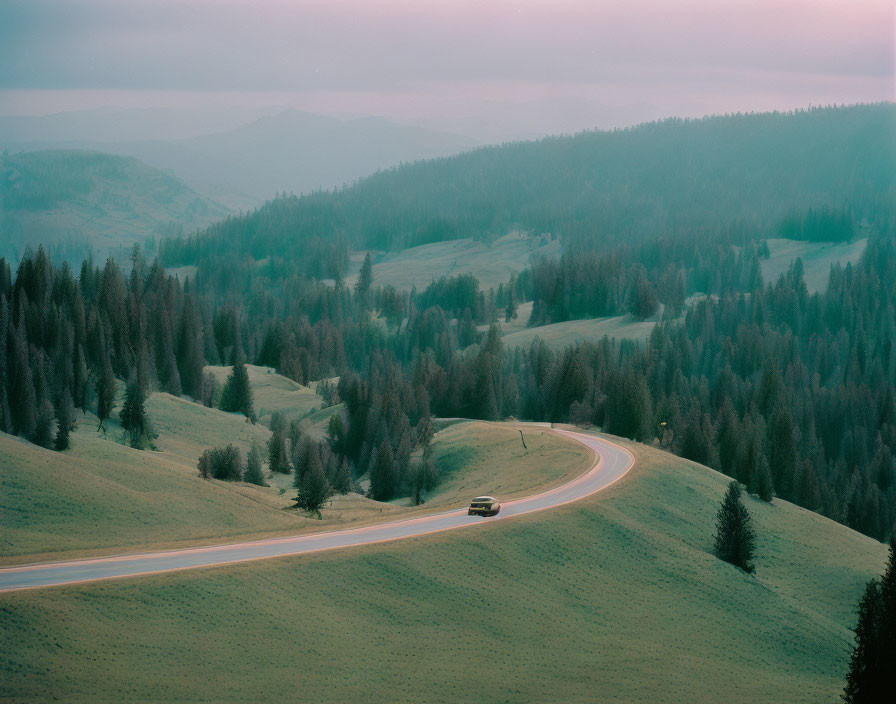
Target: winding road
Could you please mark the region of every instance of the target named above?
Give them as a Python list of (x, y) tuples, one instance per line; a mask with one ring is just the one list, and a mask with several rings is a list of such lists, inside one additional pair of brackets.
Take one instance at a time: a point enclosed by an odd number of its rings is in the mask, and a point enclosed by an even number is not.
[(0, 569), (0, 592), (62, 585), (116, 578), (134, 577), (164, 572), (229, 564), (268, 558), (297, 555), (408, 538), (436, 532), (482, 525), (556, 507), (576, 501), (602, 490), (622, 478), (633, 465), (634, 458), (628, 451), (613, 443), (590, 435), (560, 429), (553, 431), (595, 451), (596, 463), (584, 474), (558, 487), (527, 497), (503, 503), (501, 511), (496, 517), (488, 518), (467, 515), (466, 508), (408, 519), (337, 531), (206, 547), (22, 566)]

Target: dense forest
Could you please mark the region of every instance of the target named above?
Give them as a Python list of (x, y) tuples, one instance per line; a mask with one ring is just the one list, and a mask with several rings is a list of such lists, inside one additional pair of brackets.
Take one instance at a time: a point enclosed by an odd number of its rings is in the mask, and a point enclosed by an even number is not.
[[(334, 247), (393, 249), (462, 237), (491, 238), (517, 229), (560, 235), (568, 247), (610, 245), (681, 234), (728, 232), (733, 226), (751, 238), (772, 236), (807, 212), (848, 212), (855, 221), (874, 221), (891, 210), (896, 180), (896, 105), (881, 104), (839, 108), (825, 108), (789, 113), (742, 114), (693, 120), (672, 119), (622, 130), (592, 132), (480, 149), (450, 158), (415, 163), (376, 174), (349, 188), (300, 197), (282, 196), (249, 215), (231, 217), (192, 237), (166, 241), (161, 252), (167, 266), (205, 262), (211, 257), (252, 255), (255, 259), (302, 252), (307, 239), (313, 249), (325, 242)], [(327, 265), (338, 264), (338, 255), (326, 260)]]
[[(198, 262), (197, 271), (183, 283), (135, 249), (128, 272), (111, 260), (101, 267), (86, 259), (77, 276), (66, 264), (56, 268), (42, 248), (23, 257), (15, 273), (0, 259), (0, 429), (64, 451), (76, 408), (94, 410), (101, 422), (114, 412), (116, 379), (128, 386), (120, 416), (134, 447), (152, 447), (141, 402), (155, 388), (255, 418), (250, 396), (231, 387), (220, 394), (202, 370), (206, 364), (233, 364), (236, 382), (244, 361), (271, 367), (301, 383), (340, 377), (321, 387), (329, 403), (344, 402), (344, 412), (333, 416), (327, 444), (312, 444), (295, 426), (272, 422), (273, 437), (267, 453), (271, 471), (294, 471), (301, 498), (329, 483), (342, 491), (366, 474), (373, 498), (424, 497), (439, 479), (427, 456), (433, 417), (514, 418), (597, 425), (608, 432), (648, 442), (721, 470), (767, 501), (775, 494), (883, 540), (890, 536), (896, 515), (896, 300), (896, 224), (889, 156), (878, 154), (895, 144), (880, 123), (893, 116), (892, 105), (742, 117), (654, 125), (627, 131), (506, 147), (383, 174), (342, 193), (279, 200), (243, 219), (232, 219), (195, 238), (162, 245), (168, 260)], [(490, 161), (523, 168), (509, 156), (544, 148), (586, 147), (589, 139), (603, 145), (595, 157), (568, 158), (571, 178), (617, 153), (614, 140), (641, 147), (640, 175), (646, 179), (651, 151), (693, 167), (691, 223), (700, 220), (704, 195), (707, 217), (698, 225), (631, 239), (623, 226), (616, 244), (579, 238), (569, 211), (550, 194), (519, 209), (520, 217), (541, 210), (570, 225), (562, 259), (538, 261), (497, 288), (485, 292), (473, 276), (445, 277), (421, 291), (402, 292), (378, 282), (369, 256), (354, 287), (342, 280), (348, 244), (381, 242), (357, 235), (363, 209), (348, 209), (379, 192), (370, 184), (413, 181), (429, 168), (459, 179), (458, 191), (445, 198), (460, 209), (461, 186), (478, 189), (453, 171), (463, 162), (470, 179), (485, 178)], [(870, 237), (860, 263), (832, 269), (828, 289), (809, 295), (798, 260), (780, 280), (763, 282), (759, 264), (769, 249), (755, 236), (765, 219), (790, 223), (807, 236), (839, 238), (859, 221)], [(537, 341), (528, 348), (504, 349), (497, 321), (511, 319), (523, 301), (533, 301), (530, 325), (628, 312), (641, 319), (663, 310), (647, 344), (606, 340), (554, 350)], [(730, 172), (752, 189), (711, 206), (717, 180), (702, 170), (713, 158), (726, 165), (734, 148), (746, 150), (744, 168)], [(407, 211), (386, 198), (378, 223), (403, 243)], [(811, 140), (838, 128), (848, 143), (821, 158)], [(784, 178), (781, 166), (811, 155), (810, 163)], [(312, 213), (286, 241), (291, 219), (306, 208)], [(745, 217), (747, 204), (774, 192), (752, 218)], [(639, 213), (649, 189), (637, 190), (628, 180)], [(690, 143), (704, 161), (684, 159), (680, 150)], [(221, 477), (235, 478), (223, 451)], [(676, 195), (671, 191), (667, 220), (674, 221)], [(725, 222), (714, 227), (711, 212), (725, 212)], [(780, 149), (779, 160), (755, 151)], [(839, 167), (856, 158), (848, 173)]]
[[(609, 432), (658, 445), (729, 474), (766, 499), (776, 494), (884, 540), (896, 519), (896, 356), (893, 345), (896, 316), (896, 247), (892, 236), (872, 238), (858, 267), (833, 268), (828, 291), (809, 296), (798, 261), (782, 279), (763, 285), (754, 275), (760, 254), (728, 251), (722, 287), (689, 307), (683, 317), (658, 324), (646, 345), (608, 340), (553, 351), (538, 341), (526, 349), (504, 350), (495, 320), (504, 312), (499, 294), (472, 289), (469, 279), (448, 279), (432, 284), (445, 298), (446, 311), (429, 290), (409, 294), (374, 286), (373, 278), (351, 290), (296, 277), (287, 282), (263, 277), (256, 268), (227, 295), (167, 276), (157, 262), (147, 267), (137, 254), (127, 276), (110, 260), (102, 269), (85, 262), (77, 279), (67, 266), (56, 269), (42, 250), (22, 261), (14, 279), (3, 262), (0, 271), (0, 428), (51, 447), (64, 423), (73, 421), (71, 407), (95, 409), (101, 420), (112, 413), (114, 379), (130, 380), (129, 388), (161, 389), (212, 403), (202, 370), (206, 363), (250, 361), (271, 366), (299, 382), (341, 376), (331, 399), (345, 402), (346, 412), (331, 428), (332, 471), (345, 462), (353, 476), (370, 473), (372, 496), (382, 499), (424, 491), (434, 483), (433, 469), (418, 459), (431, 434), (431, 417), (518, 418), (598, 425)], [(529, 273), (502, 290), (503, 299), (526, 296)], [(395, 325), (377, 316), (374, 306), (388, 300)], [(297, 434), (286, 453), (296, 467)], [(695, 262), (681, 271), (700, 271)]]

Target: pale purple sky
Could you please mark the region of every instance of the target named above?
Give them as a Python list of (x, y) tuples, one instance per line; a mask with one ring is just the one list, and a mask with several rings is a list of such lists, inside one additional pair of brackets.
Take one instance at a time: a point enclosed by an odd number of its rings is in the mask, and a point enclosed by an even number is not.
[(381, 2), (374, 0), (278, 1), (0, 0), (0, 114), (37, 114), (105, 105), (288, 105), (314, 111), (379, 114), (412, 118), (485, 115), (522, 103), (565, 105), (567, 121), (588, 120), (597, 106), (610, 112), (639, 104), (661, 115), (794, 108), (808, 105), (894, 100), (894, 0), (713, 0), (604, 2), (599, 0), (504, 1), (432, 0)]

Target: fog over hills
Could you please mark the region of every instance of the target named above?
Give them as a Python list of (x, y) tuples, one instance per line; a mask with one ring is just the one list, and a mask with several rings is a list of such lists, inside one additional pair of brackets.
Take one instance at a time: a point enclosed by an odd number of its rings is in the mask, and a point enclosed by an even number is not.
[(191, 231), (216, 221), (228, 214), (228, 208), (202, 197), (175, 177), (132, 158), (79, 150), (50, 150), (7, 155), (0, 158), (0, 255), (16, 261), (28, 247), (46, 246), (56, 257), (76, 263), (89, 254), (102, 259), (108, 254), (124, 257), (128, 255), (131, 245)]
[[(280, 192), (304, 193), (349, 184), (376, 171), (406, 162), (454, 154), (477, 146), (476, 140), (459, 135), (395, 123), (380, 117), (338, 118), (287, 110), (234, 126), (240, 115), (250, 114), (248, 108), (231, 114), (228, 110), (209, 122), (207, 133), (195, 134), (205, 111), (123, 111), (129, 116), (135, 112), (138, 118), (129, 128), (116, 128), (117, 121), (108, 117), (118, 112), (93, 111), (61, 114), (37, 119), (28, 127), (28, 118), (0, 118), (0, 146), (12, 152), (47, 148), (74, 147), (137, 157), (151, 166), (171, 171), (197, 191), (236, 209), (246, 209), (260, 204)], [(154, 117), (171, 112), (176, 116), (167, 130), (155, 127)], [(100, 138), (105, 128), (113, 138)]]

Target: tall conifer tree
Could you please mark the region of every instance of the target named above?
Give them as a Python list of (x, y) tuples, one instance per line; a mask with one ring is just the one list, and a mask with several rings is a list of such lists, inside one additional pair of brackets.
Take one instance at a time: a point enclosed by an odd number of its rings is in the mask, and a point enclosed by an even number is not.
[(714, 551), (717, 557), (738, 567), (747, 572), (752, 572), (754, 568), (752, 562), (755, 543), (755, 533), (752, 527), (752, 520), (746, 508), (741, 501), (741, 488), (738, 482), (732, 481), (729, 486), (717, 515), (716, 523), (717, 531), (714, 547)]

